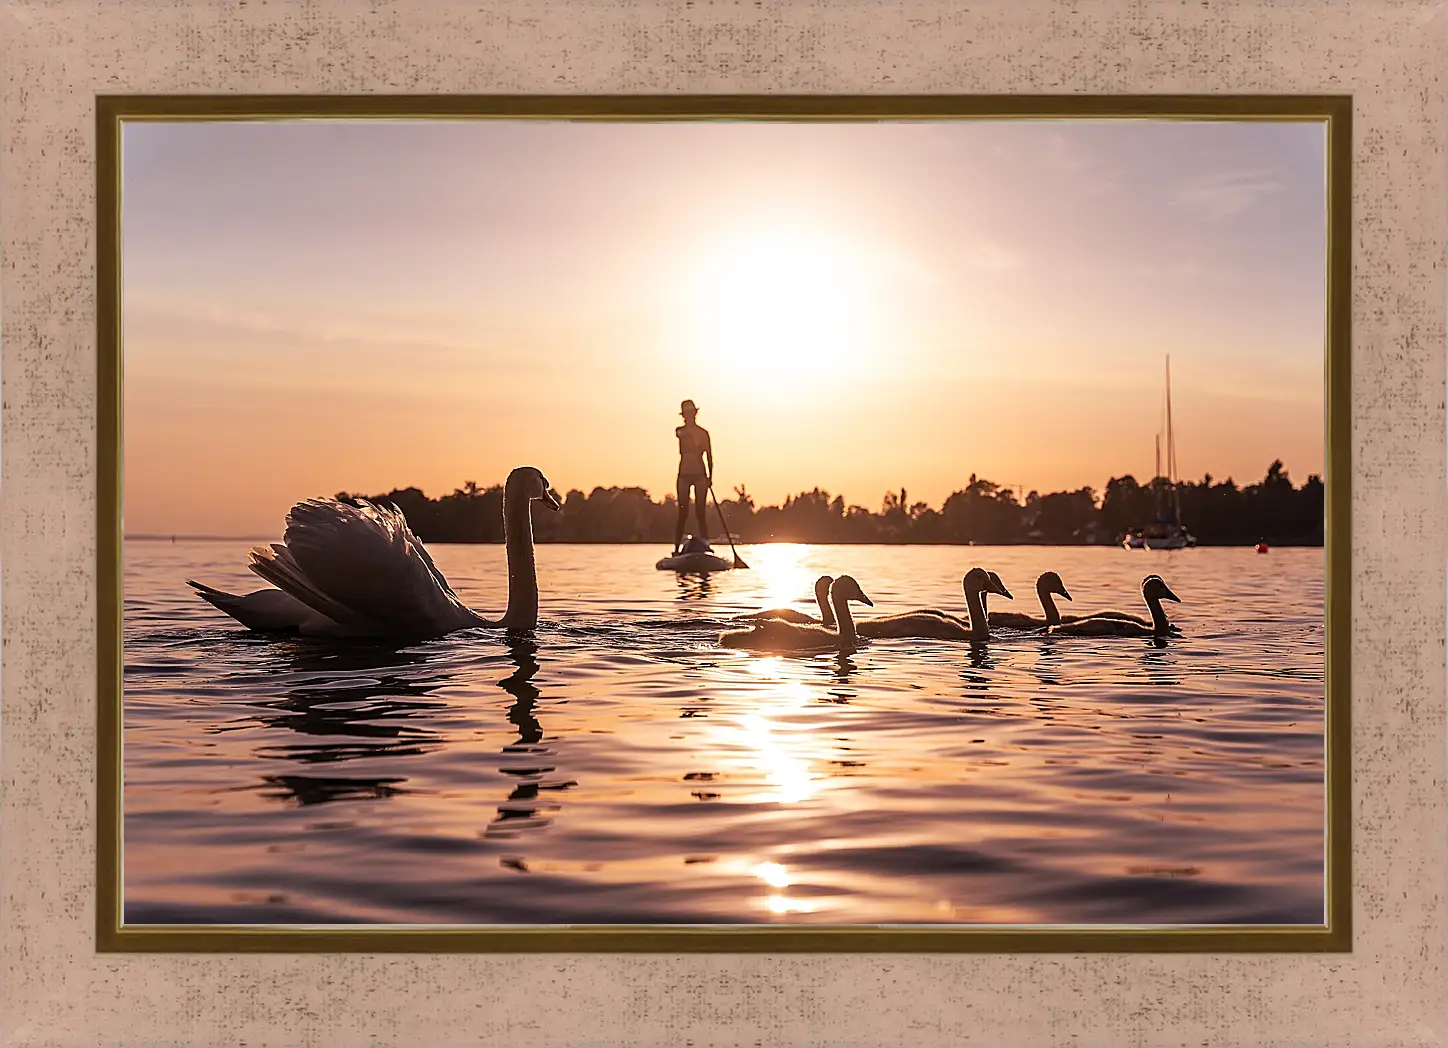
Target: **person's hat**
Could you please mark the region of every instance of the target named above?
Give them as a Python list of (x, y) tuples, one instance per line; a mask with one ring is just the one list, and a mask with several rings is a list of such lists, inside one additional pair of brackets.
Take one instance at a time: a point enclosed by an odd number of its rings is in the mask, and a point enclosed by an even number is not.
[(687, 399), (681, 402), (681, 414), (697, 413), (698, 410), (694, 402), (690, 399)]

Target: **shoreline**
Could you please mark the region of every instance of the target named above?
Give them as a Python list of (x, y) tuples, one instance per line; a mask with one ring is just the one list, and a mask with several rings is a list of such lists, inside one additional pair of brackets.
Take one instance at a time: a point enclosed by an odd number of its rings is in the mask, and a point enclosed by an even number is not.
[[(1003, 543), (959, 543), (944, 541), (912, 540), (864, 542), (808, 539), (770, 539), (761, 541), (736, 540), (734, 545), (752, 547), (779, 545), (845, 546), (877, 547), (916, 546), (971, 548), (992, 548), (1028, 547), (1125, 549), (1121, 543), (1066, 543), (1023, 540)], [(174, 542), (205, 542), (264, 543), (282, 541), (277, 537), (249, 537), (165, 535), (125, 535), (123, 541), (170, 543)], [(535, 546), (561, 545), (582, 546), (636, 546), (655, 547), (672, 545), (670, 540), (600, 540), (572, 539), (563, 541), (535, 538)], [(1269, 543), (1271, 549), (1325, 549), (1325, 542), (1299, 540)], [(426, 540), (426, 546), (503, 546), (503, 540), (451, 541)], [(1194, 549), (1248, 549), (1256, 546), (1254, 542), (1232, 543), (1198, 542)], [(713, 540), (715, 551), (729, 548), (728, 541)], [(1129, 550), (1145, 553), (1184, 552), (1188, 550)]]

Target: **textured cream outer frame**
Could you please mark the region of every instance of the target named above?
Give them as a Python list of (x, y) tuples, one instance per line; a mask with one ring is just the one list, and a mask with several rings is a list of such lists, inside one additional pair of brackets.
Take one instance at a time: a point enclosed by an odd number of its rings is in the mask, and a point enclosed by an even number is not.
[[(1445, 509), (1445, 237), (1448, 227), (1445, 139), (1448, 37), (1441, 3), (1325, 0), (1225, 3), (1094, 0), (969, 4), (944, 0), (836, 3), (475, 0), (234, 1), (6, 0), (0, 13), (3, 143), (0, 159), (0, 248), (3, 252), (3, 681), (0, 834), (0, 1031), (5, 1045), (629, 1045), (1224, 1045), (1447, 1045), (1445, 764)], [(1353, 361), (1355, 629), (1353, 664), (1355, 953), (1348, 955), (702, 955), (96, 955), (95, 950), (95, 215), (93, 155), (94, 93), (327, 93), (371, 91), (489, 93), (886, 93), (1131, 92), (1352, 93), (1355, 97)]]

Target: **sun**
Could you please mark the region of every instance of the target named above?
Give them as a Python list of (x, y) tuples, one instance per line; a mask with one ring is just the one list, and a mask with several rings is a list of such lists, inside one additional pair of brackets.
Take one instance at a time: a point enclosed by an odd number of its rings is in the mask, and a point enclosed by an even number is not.
[(691, 314), (701, 351), (717, 361), (762, 381), (818, 376), (857, 361), (864, 349), (868, 306), (872, 290), (862, 268), (848, 250), (824, 238), (780, 232), (738, 239), (709, 253), (694, 274)]

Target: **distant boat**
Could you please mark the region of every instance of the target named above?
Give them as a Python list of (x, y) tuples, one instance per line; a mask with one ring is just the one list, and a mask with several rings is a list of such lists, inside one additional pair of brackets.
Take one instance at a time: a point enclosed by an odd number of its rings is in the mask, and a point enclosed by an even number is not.
[(1164, 476), (1167, 482), (1165, 499), (1161, 485), (1156, 485), (1156, 515), (1154, 520), (1145, 526), (1128, 531), (1122, 543), (1127, 549), (1176, 550), (1193, 547), (1198, 543), (1181, 521), (1179, 493), (1177, 488), (1174, 431), (1171, 404), (1171, 385), (1170, 358), (1168, 353), (1166, 361), (1165, 404), (1167, 445), (1166, 470), (1163, 474), (1160, 433), (1156, 438), (1156, 471), (1154, 481)]

